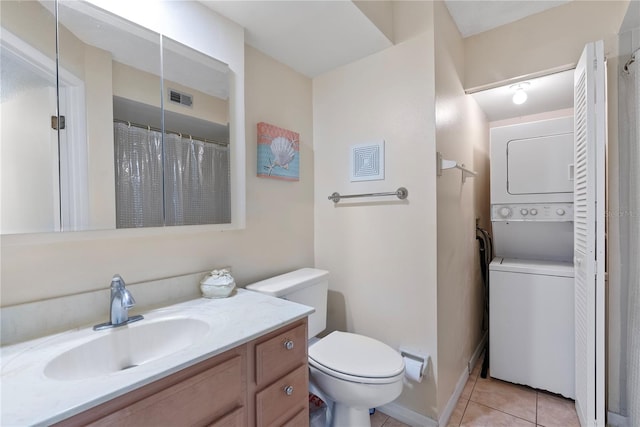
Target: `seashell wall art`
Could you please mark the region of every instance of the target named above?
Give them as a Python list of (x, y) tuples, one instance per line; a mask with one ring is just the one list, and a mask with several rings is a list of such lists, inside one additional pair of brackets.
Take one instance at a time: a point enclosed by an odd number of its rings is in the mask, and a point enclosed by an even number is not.
[(300, 156), (299, 149), (299, 134), (264, 122), (257, 123), (257, 175), (261, 177), (292, 181), (299, 181)]

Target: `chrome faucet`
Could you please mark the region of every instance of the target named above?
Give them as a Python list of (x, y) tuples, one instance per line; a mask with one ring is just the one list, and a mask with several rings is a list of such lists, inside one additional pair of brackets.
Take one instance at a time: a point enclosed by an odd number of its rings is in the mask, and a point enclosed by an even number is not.
[(111, 291), (110, 302), (110, 321), (105, 323), (99, 324), (93, 327), (94, 330), (99, 330), (121, 326), (143, 319), (143, 316), (139, 315), (128, 317), (128, 310), (136, 304), (135, 300), (131, 294), (126, 288), (126, 284), (120, 275), (116, 274), (112, 278), (110, 290)]

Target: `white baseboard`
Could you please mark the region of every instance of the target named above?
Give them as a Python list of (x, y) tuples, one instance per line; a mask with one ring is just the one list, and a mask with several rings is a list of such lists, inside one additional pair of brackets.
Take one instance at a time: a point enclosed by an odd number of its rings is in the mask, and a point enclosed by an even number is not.
[(628, 418), (616, 413), (612, 412), (607, 412), (607, 426), (610, 427), (630, 427), (629, 424), (629, 420)]
[(475, 366), (485, 347), (485, 344), (489, 334), (486, 331), (471, 357), (467, 367), (462, 372), (456, 384), (454, 391), (450, 397), (442, 413), (439, 418), (438, 426), (446, 426), (448, 423), (467, 382), (470, 374)]
[(476, 365), (478, 360), (483, 353), (486, 343), (488, 339), (488, 331), (485, 332), (480, 342), (472, 355), (470, 360), (468, 364), (468, 370), (470, 374)]
[(378, 407), (377, 409), (403, 423), (415, 427), (438, 427), (438, 422), (426, 416), (404, 407), (394, 402)]
[[(441, 417), (437, 421), (402, 406), (394, 402), (382, 406), (378, 408), (383, 413), (413, 427), (431, 427), (446, 426), (452, 414), (469, 377), (470, 369), (465, 368), (461, 374), (453, 393), (446, 405)], [(472, 370), (484, 350), (488, 334), (485, 333), (470, 359), (469, 364)], [(627, 426), (618, 426), (621, 427), (629, 427)]]

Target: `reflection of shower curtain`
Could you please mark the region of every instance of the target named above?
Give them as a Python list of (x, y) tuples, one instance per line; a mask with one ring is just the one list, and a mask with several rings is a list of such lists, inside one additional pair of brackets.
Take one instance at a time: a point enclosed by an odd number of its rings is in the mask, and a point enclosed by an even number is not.
[(198, 141), (172, 134), (166, 134), (165, 139), (166, 156), (165, 161), (165, 224), (170, 225), (183, 225), (229, 223), (231, 221), (230, 202), (229, 152), (228, 147)]
[(622, 284), (628, 283), (627, 340), (627, 400), (630, 426), (640, 426), (640, 264), (638, 260), (640, 256), (640, 130), (640, 57), (640, 52), (636, 51), (636, 61), (628, 66), (629, 74), (623, 73), (621, 80), (622, 89), (620, 93), (625, 94), (627, 112), (621, 114), (622, 121), (621, 126), (620, 145), (626, 145), (627, 154), (627, 161), (621, 162), (620, 173), (620, 180), (626, 182), (628, 187), (621, 196), (621, 200), (626, 199), (626, 212), (621, 212), (621, 230), (622, 252), (628, 251), (622, 261), (623, 265), (621, 279)]
[(116, 228), (163, 226), (163, 209), (162, 202), (163, 198), (162, 177), (162, 136), (160, 132), (150, 131), (121, 123), (114, 123), (115, 155), (116, 207)]
[(164, 134), (164, 169), (163, 171), (162, 133), (155, 131), (136, 127), (121, 123), (114, 123), (116, 163), (116, 223), (118, 228), (227, 223), (231, 223), (230, 196), (229, 147), (198, 141), (172, 134)]

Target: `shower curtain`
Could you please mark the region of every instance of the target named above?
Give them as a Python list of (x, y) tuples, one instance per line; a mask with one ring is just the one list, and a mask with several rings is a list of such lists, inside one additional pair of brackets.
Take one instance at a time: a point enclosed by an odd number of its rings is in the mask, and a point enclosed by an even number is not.
[(123, 228), (162, 226), (164, 222), (163, 213), (162, 150), (162, 133), (132, 126), (122, 123), (114, 123), (115, 174), (116, 188), (116, 228)]
[(640, 199), (640, 73), (640, 52), (636, 50), (636, 60), (628, 66), (621, 79), (622, 92), (626, 101), (626, 113), (621, 114), (621, 127), (620, 143), (626, 145), (626, 152), (628, 160), (621, 164), (620, 179), (628, 183), (620, 199), (626, 199), (626, 211), (621, 212), (621, 236), (623, 253), (627, 251), (623, 264), (621, 280), (623, 285), (628, 283), (627, 332), (627, 403), (630, 426), (640, 426), (640, 262)]
[(116, 175), (116, 228), (144, 227), (168, 225), (185, 225), (231, 223), (230, 194), (230, 162), (228, 146), (200, 141), (170, 133), (164, 134), (164, 142), (161, 132), (132, 126), (125, 123), (114, 123)]
[(165, 163), (165, 225), (183, 225), (227, 223), (231, 222), (230, 196), (229, 149), (225, 146), (193, 140), (189, 138), (174, 134), (165, 134), (165, 140), (166, 158)]
[(622, 276), (623, 283), (628, 283), (627, 342), (627, 394), (630, 426), (640, 426), (640, 264), (638, 260), (640, 256), (640, 133), (639, 129), (640, 123), (640, 51), (636, 50), (636, 60), (627, 67), (628, 73), (623, 73), (623, 93), (626, 93), (627, 107), (627, 116), (622, 125), (628, 128), (623, 137), (627, 138), (629, 159), (625, 166), (628, 167), (628, 201), (629, 215), (625, 215), (625, 222), (629, 231), (625, 238), (628, 251), (628, 277)]

